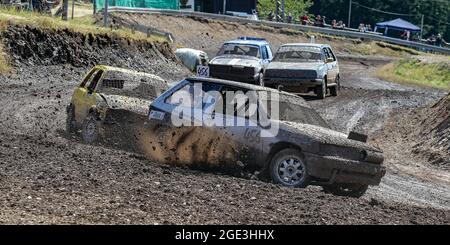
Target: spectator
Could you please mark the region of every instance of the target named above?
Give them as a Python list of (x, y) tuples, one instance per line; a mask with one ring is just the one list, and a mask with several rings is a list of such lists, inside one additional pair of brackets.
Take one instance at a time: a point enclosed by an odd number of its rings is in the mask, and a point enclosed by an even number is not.
[(339, 29), (344, 29), (345, 27), (345, 23), (344, 25), (343, 21), (339, 21), (336, 28)]
[(436, 41), (436, 39), (434, 35), (434, 33), (432, 36), (427, 39), (427, 44), (434, 45), (435, 45)]
[(410, 31), (406, 30), (404, 30), (401, 34), (401, 38), (405, 40), (408, 40), (409, 42), (410, 36)]
[(322, 19), (322, 23), (321, 27), (325, 27), (326, 25), (326, 16), (323, 16)]
[(273, 11), (270, 11), (268, 15), (268, 19), (269, 21), (273, 21), (274, 17), (274, 15)]
[(315, 19), (314, 25), (316, 26), (320, 26), (319, 27), (323, 25), (323, 21), (321, 16), (319, 15), (317, 15)]
[(438, 33), (438, 35), (436, 37), (435, 41), (435, 45), (440, 46), (438, 47), (442, 47), (445, 43), (446, 45), (446, 41), (443, 38), (441, 34), (442, 33)]
[(333, 29), (337, 29), (337, 22), (334, 18), (331, 23), (331, 25)]
[(368, 32), (372, 32), (372, 29), (370, 24), (367, 24), (366, 27), (366, 31)]
[(300, 20), (302, 25), (306, 25), (310, 24), (309, 18), (307, 14), (306, 13), (302, 16), (301, 16)]
[(364, 24), (362, 23), (360, 23), (359, 28), (358, 28), (360, 32), (365, 32), (365, 28), (366, 29)]
[(287, 17), (287, 21), (288, 23), (292, 23), (293, 19), (292, 13), (290, 12), (289, 12)]

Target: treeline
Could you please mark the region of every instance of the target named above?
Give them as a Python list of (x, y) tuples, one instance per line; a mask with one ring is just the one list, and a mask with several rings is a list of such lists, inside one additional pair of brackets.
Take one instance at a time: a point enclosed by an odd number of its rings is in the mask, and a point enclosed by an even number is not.
[[(450, 0), (353, 0), (352, 8), (351, 27), (358, 28), (360, 23), (369, 24), (373, 26), (379, 22), (391, 20), (400, 17), (420, 27), (422, 14), (424, 15), (424, 38), (440, 33), (444, 36), (445, 40), (450, 41)], [(328, 24), (334, 19), (341, 20), (346, 24), (348, 20), (349, 0), (285, 0), (286, 4), (286, 14), (290, 11), (295, 19), (306, 12), (312, 15), (319, 14), (326, 17)], [(258, 9), (262, 18), (266, 18), (270, 11), (275, 11), (275, 0), (258, 0)], [(368, 7), (386, 12), (391, 12), (413, 16), (399, 16), (386, 13), (382, 13), (362, 7), (364, 6)]]

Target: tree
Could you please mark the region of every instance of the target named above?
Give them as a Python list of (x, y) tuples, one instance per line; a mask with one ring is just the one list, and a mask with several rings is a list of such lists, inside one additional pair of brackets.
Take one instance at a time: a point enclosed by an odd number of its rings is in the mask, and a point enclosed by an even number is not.
[[(285, 0), (285, 12), (286, 16), (290, 13), (292, 13), (293, 19), (297, 19), (302, 15), (306, 13), (308, 13), (308, 9), (312, 6), (312, 2), (309, 0)], [(270, 11), (276, 12), (276, 0), (258, 0), (258, 10), (260, 18), (264, 19), (268, 16)]]
[[(442, 33), (446, 40), (450, 40), (450, 1), (442, 0), (357, 0), (353, 0), (354, 4), (352, 10), (352, 27), (356, 27), (361, 23), (369, 24), (373, 25), (379, 22), (391, 20), (400, 17), (418, 26), (421, 24), (421, 15), (425, 15), (424, 22), (424, 36), (426, 37), (433, 34)], [(328, 20), (336, 19), (337, 20), (343, 20), (346, 24), (348, 16), (348, 12), (349, 0), (316, 0), (310, 10), (313, 13), (327, 16)], [(379, 13), (359, 6), (358, 3), (379, 10), (404, 14), (414, 16), (399, 16), (388, 14)]]

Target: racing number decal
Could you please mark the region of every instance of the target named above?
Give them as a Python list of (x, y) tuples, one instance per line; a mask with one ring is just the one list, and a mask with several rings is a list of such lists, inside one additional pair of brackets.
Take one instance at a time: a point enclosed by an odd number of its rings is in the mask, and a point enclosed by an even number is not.
[(261, 139), (260, 135), (260, 131), (256, 129), (246, 129), (245, 132), (244, 137), (248, 142), (253, 143), (260, 143)]
[(199, 66), (201, 65), (197, 66), (197, 76), (202, 77), (209, 77), (209, 75), (210, 77), (209, 66)]

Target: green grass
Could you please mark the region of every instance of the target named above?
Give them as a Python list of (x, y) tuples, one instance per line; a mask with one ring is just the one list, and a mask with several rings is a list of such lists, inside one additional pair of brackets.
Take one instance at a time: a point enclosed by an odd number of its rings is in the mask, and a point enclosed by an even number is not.
[(376, 41), (369, 42), (365, 42), (357, 41), (352, 44), (346, 44), (343, 46), (352, 53), (364, 55), (377, 55), (397, 58), (414, 55), (419, 55), (420, 52), (412, 49), (396, 45), (380, 42), (374, 42)]
[(385, 80), (402, 83), (410, 83), (422, 86), (427, 86), (450, 90), (450, 58), (448, 62), (442, 61), (431, 63), (427, 63), (417, 59), (404, 59), (394, 63), (388, 64), (377, 71), (376, 75)]

